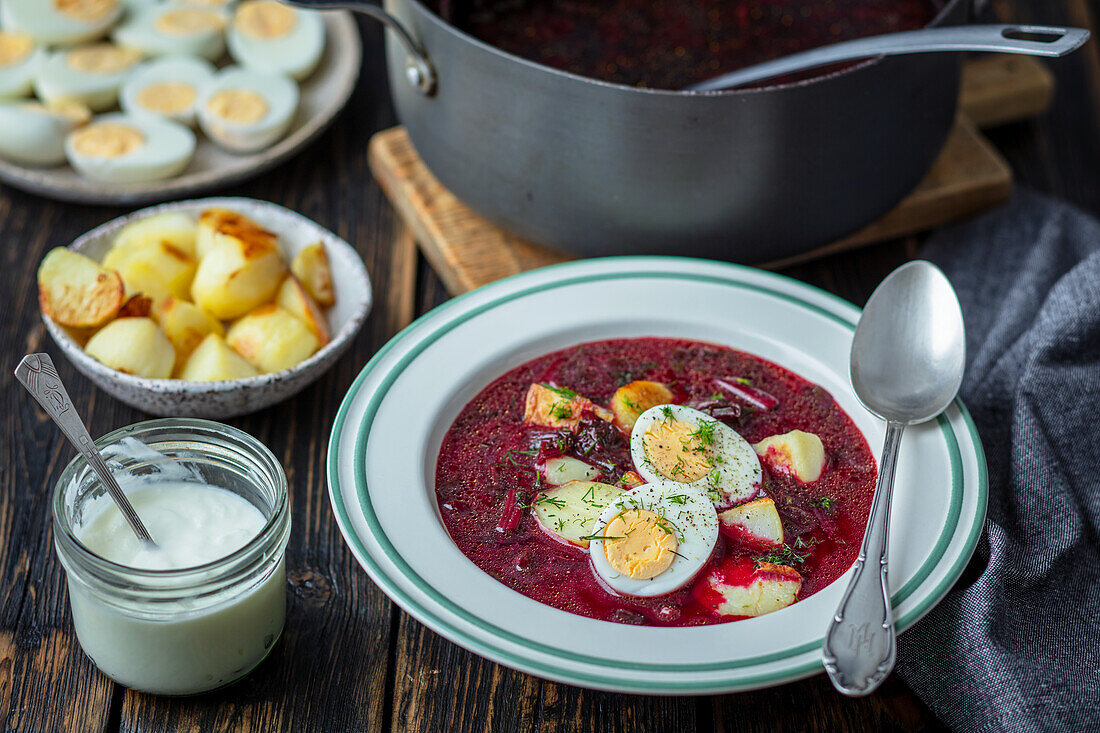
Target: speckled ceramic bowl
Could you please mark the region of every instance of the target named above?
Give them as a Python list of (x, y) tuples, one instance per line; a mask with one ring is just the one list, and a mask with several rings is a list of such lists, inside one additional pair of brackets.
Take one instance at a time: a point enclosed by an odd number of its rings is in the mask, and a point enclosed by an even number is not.
[(371, 284), (362, 260), (347, 242), (300, 214), (269, 202), (245, 198), (207, 198), (164, 204), (143, 209), (108, 222), (79, 237), (68, 247), (98, 261), (102, 260), (120, 229), (133, 221), (167, 211), (183, 211), (198, 216), (203, 209), (218, 207), (238, 211), (277, 233), (288, 261), (302, 248), (319, 240), (324, 243), (331, 265), (336, 302), (326, 313), (333, 336), (331, 341), (308, 359), (287, 370), (244, 379), (212, 382), (194, 382), (172, 379), (149, 379), (126, 374), (105, 366), (88, 355), (66, 330), (43, 314), (43, 319), (53, 339), (78, 370), (109, 394), (136, 408), (155, 415), (190, 417), (225, 418), (256, 411), (292, 396), (324, 373), (347, 348), (365, 320), (372, 304)]

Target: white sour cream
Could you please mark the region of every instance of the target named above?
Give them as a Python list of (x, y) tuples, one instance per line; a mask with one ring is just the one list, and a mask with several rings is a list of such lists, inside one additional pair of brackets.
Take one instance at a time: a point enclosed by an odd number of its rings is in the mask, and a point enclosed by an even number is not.
[[(82, 648), (104, 673), (127, 687), (159, 694), (192, 694), (219, 687), (242, 677), (263, 659), (282, 632), (285, 616), (285, 536), (278, 548), (265, 550), (248, 570), (227, 578), (224, 566), (218, 563), (249, 543), (268, 525), (264, 512), (233, 491), (207, 484), (197, 469), (159, 453), (129, 437), (103, 451), (105, 456), (137, 459), (144, 464), (140, 474), (116, 470), (115, 475), (158, 547), (142, 547), (114, 503), (105, 494), (91, 501), (72, 528), (74, 536), (94, 554), (125, 567), (111, 573), (120, 578), (133, 577), (134, 592), (108, 585), (67, 563), (68, 587), (74, 623)], [(140, 572), (174, 570), (186, 572), (186, 584), (169, 587), (176, 580), (150, 580)], [(137, 588), (164, 588), (150, 596)]]
[(184, 481), (160, 481), (141, 485), (127, 492), (130, 502), (157, 544), (155, 548), (143, 545), (131, 530), (118, 507), (105, 494), (88, 507), (88, 518), (75, 535), (88, 549), (106, 559), (133, 568), (156, 570), (191, 568), (226, 557), (241, 548), (260, 532), (266, 521), (264, 515), (252, 504), (235, 493), (216, 487)]

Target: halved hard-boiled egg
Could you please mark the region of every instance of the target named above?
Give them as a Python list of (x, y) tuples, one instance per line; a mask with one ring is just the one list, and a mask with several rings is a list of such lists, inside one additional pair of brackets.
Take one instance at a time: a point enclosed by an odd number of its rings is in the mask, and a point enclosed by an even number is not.
[(760, 489), (762, 470), (756, 451), (732, 428), (700, 411), (681, 405), (660, 405), (645, 411), (637, 419), (631, 433), (631, 455), (639, 474), (647, 481), (674, 481), (702, 492), (718, 507), (730, 506), (751, 497)]
[(108, 183), (128, 183), (160, 180), (174, 176), (186, 167), (194, 152), (196, 141), (194, 133), (182, 125), (166, 120), (138, 117), (122, 114), (108, 114), (96, 118), (94, 122), (76, 130), (67, 137), (65, 144), (66, 155), (73, 168), (87, 178)]
[(98, 39), (105, 35), (115, 23), (123, 11), (123, 5), (117, 0), (4, 0), (0, 5), (0, 22), (6, 30), (26, 33), (38, 43), (46, 45), (71, 45)]
[(200, 93), (215, 73), (214, 65), (204, 59), (192, 56), (171, 56), (150, 61), (140, 67), (122, 86), (119, 96), (120, 105), (126, 113), (137, 116), (154, 116), (169, 119), (193, 127)]
[(59, 100), (76, 101), (84, 104), (94, 111), (106, 110), (115, 105), (120, 86), (141, 59), (141, 52), (107, 43), (100, 43), (74, 49), (55, 52), (45, 62), (35, 81), (35, 91), (39, 98), (48, 104)]
[(243, 66), (263, 71), (284, 73), (298, 80), (308, 77), (316, 67), (322, 55), (325, 38), (324, 22), (318, 12), (291, 8), (275, 0), (244, 0), (237, 8), (227, 34), (229, 51), (233, 59)]
[(0, 157), (25, 165), (36, 166), (59, 165), (65, 161), (65, 139), (70, 132), (90, 119), (90, 110), (78, 104), (56, 104), (49, 108), (38, 103), (21, 101), (0, 104)]
[(36, 45), (31, 37), (24, 33), (0, 31), (0, 99), (15, 98), (27, 96), (32, 89), (34, 80), (46, 58), (46, 53), (42, 48)]
[(215, 62), (225, 51), (224, 33), (227, 20), (225, 13), (218, 10), (174, 3), (154, 5), (136, 11), (113, 31), (112, 38), (118, 44), (137, 49), (150, 56), (173, 55), (196, 55)]
[(244, 153), (253, 152), (269, 147), (283, 137), (290, 125), (299, 103), (298, 84), (283, 74), (260, 72), (239, 67), (225, 67), (209, 82), (200, 98), (197, 114), (201, 128), (206, 135), (219, 145), (231, 151)]
[(639, 486), (614, 498), (595, 523), (592, 535), (581, 538), (589, 540), (589, 550), (592, 566), (599, 580), (610, 590), (623, 595), (649, 597), (668, 594), (688, 584), (704, 566), (713, 552), (719, 533), (719, 524), (713, 505), (706, 495), (690, 487), (670, 481), (659, 481)]

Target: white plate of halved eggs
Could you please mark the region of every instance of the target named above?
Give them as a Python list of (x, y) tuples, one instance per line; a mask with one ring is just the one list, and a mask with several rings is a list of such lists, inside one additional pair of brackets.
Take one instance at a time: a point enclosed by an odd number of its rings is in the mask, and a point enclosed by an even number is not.
[[(823, 635), (850, 578), (850, 569), (812, 595), (753, 618), (696, 626), (640, 625), (580, 615), (538, 602), (477, 567), (449, 536), (435, 486), (441, 448), (468, 404), (501, 376), (541, 355), (601, 340), (664, 337), (705, 342), (748, 352), (790, 370), (826, 390), (862, 433), (877, 459), (885, 428), (855, 398), (848, 378), (848, 356), (860, 309), (819, 289), (782, 276), (742, 266), (686, 258), (618, 256), (541, 268), (485, 286), (436, 308), (396, 336), (363, 368), (340, 408), (330, 438), (327, 470), (332, 508), (353, 555), (377, 585), (409, 614), (450, 641), (496, 662), (543, 678), (596, 689), (666, 695), (726, 693), (775, 685), (821, 673)], [(939, 419), (907, 429), (897, 466), (890, 532), (890, 587), (898, 629), (904, 631), (938, 603), (962, 574), (984, 525), (988, 489), (983, 450), (973, 424), (962, 402), (955, 402)], [(612, 486), (591, 500), (604, 509), (588, 531), (591, 570), (614, 595), (660, 596), (691, 581), (719, 534), (714, 505), (742, 500), (741, 487), (755, 484), (760, 469), (755, 452), (735, 433), (712, 436), (723, 457), (721, 476), (708, 477), (715, 496), (666, 479), (653, 449), (643, 441), (658, 430), (632, 431), (644, 442), (630, 450), (640, 483), (627, 492)], [(661, 543), (663, 534), (644, 523), (651, 514), (675, 528), (674, 558), (657, 573), (625, 573), (620, 550), (601, 552), (601, 541)], [(693, 410), (666, 415), (656, 406), (636, 419), (693, 421)], [(464, 422), (485, 447), (494, 439), (478, 424)], [(462, 467), (472, 492), (483, 487), (474, 468)], [(586, 586), (571, 573), (543, 577)], [(517, 554), (516, 573), (537, 562)], [(491, 529), (480, 541), (495, 547)], [(538, 501), (520, 510), (538, 512)], [(516, 415), (527, 415), (521, 400)], [(486, 458), (485, 472), (497, 465)]]
[(130, 204), (175, 198), (235, 183), (260, 173), (296, 153), (325, 130), (350, 97), (360, 70), (362, 49), (357, 26), (349, 13), (300, 10), (273, 0), (0, 0), (0, 181), (51, 198), (86, 203)]

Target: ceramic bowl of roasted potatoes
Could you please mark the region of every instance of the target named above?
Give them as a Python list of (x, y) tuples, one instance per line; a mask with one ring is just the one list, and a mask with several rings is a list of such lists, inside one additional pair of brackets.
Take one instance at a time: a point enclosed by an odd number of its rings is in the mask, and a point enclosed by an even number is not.
[(372, 301), (370, 280), (360, 256), (347, 242), (300, 214), (269, 202), (245, 198), (209, 198), (157, 205), (105, 223), (75, 240), (69, 247), (57, 247), (46, 254), (38, 270), (39, 301), (44, 322), (54, 340), (76, 368), (107, 393), (143, 411), (159, 415), (223, 418), (253, 412), (292, 396), (319, 377), (345, 351), (367, 317)]

